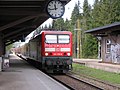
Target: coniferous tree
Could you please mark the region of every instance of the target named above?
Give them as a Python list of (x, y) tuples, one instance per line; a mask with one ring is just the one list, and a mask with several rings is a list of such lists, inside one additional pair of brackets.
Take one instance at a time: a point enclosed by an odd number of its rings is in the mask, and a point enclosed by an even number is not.
[[(112, 20), (114, 22), (120, 22), (120, 0), (113, 0), (114, 4), (113, 3), (113, 8), (112, 12), (114, 15), (114, 18), (113, 15), (111, 16), (113, 17)], [(114, 14), (114, 13), (115, 13), (116, 14)]]
[(53, 30), (55, 26), (55, 22), (57, 21), (53, 20), (52, 23), (52, 28)]
[(100, 12), (102, 16), (100, 18), (102, 25), (111, 24), (111, 23), (120, 21), (120, 3), (119, 5), (120, 1), (120, 0), (100, 0), (101, 4), (100, 2), (101, 5), (100, 10), (101, 8)]
[(83, 43), (82, 47), (83, 45), (82, 49), (83, 53), (82, 53), (84, 58), (88, 58), (91, 57), (89, 58), (96, 56), (97, 56), (97, 42), (95, 38), (90, 35), (86, 34), (84, 34), (85, 31), (91, 29), (92, 29), (92, 11), (91, 7), (88, 3), (88, 0), (84, 0), (83, 7), (83, 22), (84, 24), (82, 26), (83, 32), (82, 36), (83, 34), (82, 45)]
[(48, 28), (46, 23), (44, 27), (46, 30)]
[(53, 20), (52, 27), (53, 28), (57, 30), (64, 30), (64, 22), (63, 18), (58, 18), (60, 19)]
[(52, 25), (50, 23), (48, 27), (50, 29), (52, 29)]
[(77, 35), (77, 31), (74, 30), (77, 28), (77, 21), (79, 18), (80, 12), (79, 8), (79, 4), (75, 4), (75, 6), (72, 12), (71, 19), (71, 27), (73, 35), (73, 40), (74, 52), (73, 50), (74, 54), (74, 57), (76, 57), (77, 53), (77, 42), (78, 40)]
[(90, 17), (91, 9), (90, 5), (88, 4), (88, 0), (84, 0), (83, 7), (83, 19), (84, 27), (84, 31), (88, 30), (89, 28)]
[(71, 20), (66, 19), (64, 22), (63, 29), (63, 30), (68, 31), (74, 32), (73, 31), (71, 24)]
[(75, 25), (77, 20), (79, 17), (79, 10), (80, 12), (78, 4), (75, 4), (75, 6), (72, 12), (71, 19), (72, 26), (73, 25)]
[(57, 20), (57, 29), (60, 30), (64, 30), (64, 19), (62, 18), (58, 19)]
[(92, 16), (91, 14), (92, 18), (92, 22), (91, 20), (92, 24), (92, 28), (99, 27), (100, 25), (100, 4), (99, 0), (95, 0), (95, 1), (93, 5)]

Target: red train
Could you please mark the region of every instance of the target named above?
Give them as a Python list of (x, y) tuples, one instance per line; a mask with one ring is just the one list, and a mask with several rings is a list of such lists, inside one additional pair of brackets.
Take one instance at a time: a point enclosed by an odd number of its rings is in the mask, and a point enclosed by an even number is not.
[(40, 35), (37, 36), (30, 40), (29, 43), (28, 43), (21, 47), (21, 51), (20, 52), (25, 56), (32, 60), (36, 61), (36, 65), (42, 66), (40, 67), (48, 72), (52, 73), (56, 71), (60, 71), (64, 73), (65, 73), (72, 69), (72, 33), (68, 31), (41, 31)]

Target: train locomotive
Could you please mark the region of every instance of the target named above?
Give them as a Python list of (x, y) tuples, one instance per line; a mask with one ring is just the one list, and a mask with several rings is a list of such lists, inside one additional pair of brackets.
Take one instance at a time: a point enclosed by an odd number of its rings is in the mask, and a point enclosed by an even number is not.
[(30, 40), (29, 43), (25, 44), (24, 47), (21, 48), (21, 53), (25, 56), (31, 60), (33, 60), (37, 63), (35, 64), (41, 67), (41, 68), (50, 73), (59, 72), (59, 71), (65, 73), (72, 69), (72, 33), (68, 31), (41, 31), (41, 33), (33, 38), (33, 39)]

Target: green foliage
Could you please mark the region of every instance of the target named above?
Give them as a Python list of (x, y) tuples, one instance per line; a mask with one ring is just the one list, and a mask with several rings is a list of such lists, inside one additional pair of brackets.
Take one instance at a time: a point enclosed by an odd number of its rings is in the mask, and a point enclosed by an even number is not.
[(48, 27), (50, 29), (52, 29), (52, 25), (50, 23)]
[(82, 30), (82, 54), (83, 56), (81, 57), (86, 58), (96, 58), (97, 56), (97, 48), (98, 50), (97, 46), (97, 42), (95, 38), (91, 35), (87, 35), (84, 33), (85, 31), (93, 28), (92, 21), (93, 20), (92, 17), (92, 11), (91, 7), (88, 3), (88, 0), (84, 0), (83, 7), (83, 22), (84, 20), (82, 27), (81, 26)]
[(69, 31), (73, 32), (73, 27), (72, 29), (73, 25), (71, 24), (71, 20), (70, 22), (67, 18), (64, 22), (63, 18), (61, 18), (59, 19), (53, 20), (52, 25), (52, 27), (51, 28), (62, 31)]
[(103, 26), (107, 24), (110, 24), (115, 22), (119, 22), (120, 20), (120, 3), (119, 5), (120, 1), (120, 0), (99, 0), (101, 1), (96, 0), (94, 4), (94, 7), (92, 8), (94, 8), (92, 12), (93, 20), (94, 18), (93, 23), (93, 27)]
[(59, 30), (64, 30), (65, 29), (64, 24), (64, 22), (63, 18), (59, 18), (61, 19), (54, 20), (53, 23), (53, 27), (52, 28)]
[(88, 17), (89, 15), (90, 17), (90, 7), (88, 3), (88, 0), (84, 0), (83, 9), (83, 14), (86, 20)]
[(112, 83), (116, 84), (120, 84), (120, 74), (114, 73), (109, 72), (97, 69), (91, 68), (78, 64), (73, 64), (73, 68), (72, 72), (76, 73), (82, 75), (80, 74), (84, 75), (95, 78), (101, 80)]
[(79, 11), (79, 5), (77, 4), (76, 3), (72, 13), (71, 18), (71, 24), (74, 25), (76, 24), (77, 19), (78, 19), (80, 14), (79, 13), (80, 9)]
[(97, 58), (97, 54), (98, 50), (97, 48), (98, 46), (96, 38), (91, 35), (87, 34), (86, 37), (85, 42), (84, 40), (83, 51), (82, 49), (83, 53), (83, 58)]

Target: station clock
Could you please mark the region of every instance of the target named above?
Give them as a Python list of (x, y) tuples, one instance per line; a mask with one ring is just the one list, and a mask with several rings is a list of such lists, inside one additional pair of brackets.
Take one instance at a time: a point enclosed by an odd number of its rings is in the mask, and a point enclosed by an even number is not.
[(62, 17), (65, 11), (65, 8), (61, 1), (57, 0), (50, 0), (47, 5), (46, 10), (48, 14), (51, 18), (56, 19)]

